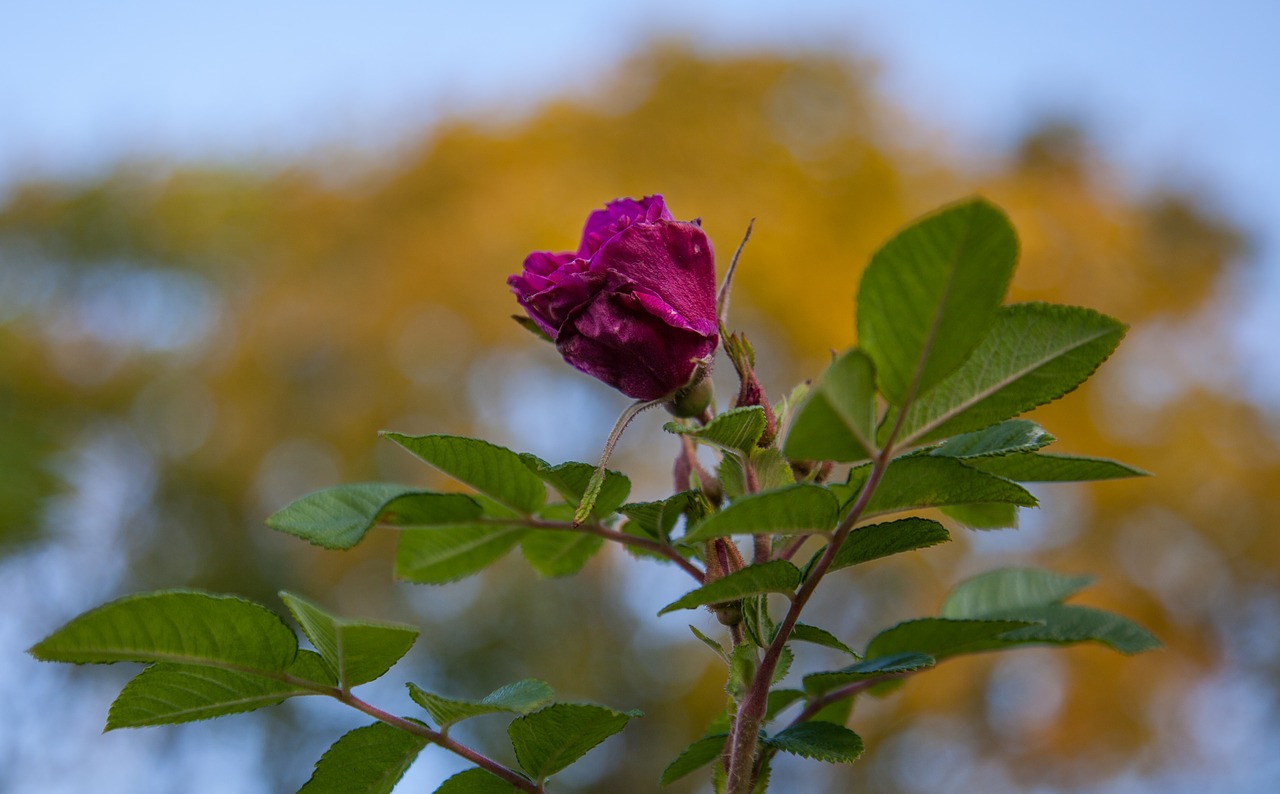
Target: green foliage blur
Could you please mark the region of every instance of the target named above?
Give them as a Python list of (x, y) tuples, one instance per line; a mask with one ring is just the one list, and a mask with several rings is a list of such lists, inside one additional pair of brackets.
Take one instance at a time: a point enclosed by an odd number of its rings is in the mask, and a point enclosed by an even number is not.
[[(958, 542), (866, 568), (839, 603), (819, 603), (823, 624), (851, 643), (900, 618), (933, 612), (952, 583), (999, 563), (1027, 563), (1098, 576), (1086, 599), (1152, 628), (1168, 650), (1131, 659), (1089, 648), (1066, 650), (1032, 688), (1013, 699), (994, 673), (1028, 669), (983, 658), (955, 661), (855, 715), (870, 752), (853, 769), (814, 770), (807, 791), (914, 791), (888, 750), (919, 739), (912, 725), (963, 726), (965, 751), (1027, 789), (1173, 765), (1188, 738), (1167, 716), (1199, 682), (1230, 666), (1280, 682), (1280, 653), (1247, 645), (1264, 605), (1280, 599), (1280, 505), (1268, 491), (1280, 478), (1280, 434), (1196, 355), (1229, 345), (1216, 289), (1241, 264), (1244, 241), (1228, 221), (1181, 192), (1126, 193), (1081, 131), (1061, 122), (1036, 128), (1002, 159), (977, 166), (870, 92), (867, 65), (822, 56), (705, 58), (662, 46), (622, 66), (588, 96), (550, 102), (526, 118), (444, 123), (397, 161), (340, 177), (306, 166), (275, 172), (128, 165), (94, 184), (25, 184), (0, 212), (0, 550), (11, 561), (35, 548), (82, 542), (66, 525), (78, 521), (107, 538), (108, 561), (56, 574), (94, 587), (73, 612), (118, 594), (179, 586), (234, 592), (272, 605), (282, 588), (324, 601), (340, 613), (415, 623), (424, 629), (405, 676), (466, 697), (519, 678), (544, 678), (560, 695), (645, 711), (577, 783), (581, 791), (652, 792), (659, 771), (723, 707), (722, 665), (686, 632), (687, 614), (657, 618), (635, 589), (658, 587), (657, 606), (680, 594), (684, 583), (612, 549), (572, 579), (539, 580), (514, 556), (475, 581), (433, 588), (391, 580), (392, 538), (373, 536), (352, 552), (328, 552), (264, 528), (265, 517), (307, 491), (342, 482), (378, 480), (446, 486), (376, 432), (474, 434), (554, 460), (592, 460), (625, 400), (573, 370), (508, 318), (519, 310), (504, 284), (529, 251), (571, 248), (585, 213), (613, 197), (663, 192), (678, 219), (700, 216), (724, 267), (752, 217), (757, 221), (737, 274), (731, 317), (754, 343), (764, 386), (775, 401), (854, 341), (853, 287), (872, 250), (907, 220), (942, 203), (980, 192), (1008, 210), (1024, 246), (1009, 298), (1088, 305), (1132, 324), (1129, 342), (1081, 392), (1032, 416), (1080, 451), (1125, 461), (1157, 474), (1151, 479), (1037, 490), (1046, 505), (1006, 536), (955, 533)], [(667, 495), (677, 443), (653, 416), (637, 422), (611, 465), (632, 475), (638, 499)], [(308, 772), (290, 769), (279, 787), (299, 786)], [(473, 740), (500, 755), (503, 736)], [(695, 791), (693, 778), (668, 790)]]

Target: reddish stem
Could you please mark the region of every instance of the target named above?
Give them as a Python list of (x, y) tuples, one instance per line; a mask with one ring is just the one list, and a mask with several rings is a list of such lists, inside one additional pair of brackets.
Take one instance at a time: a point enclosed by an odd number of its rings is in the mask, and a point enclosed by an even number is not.
[(726, 791), (730, 794), (750, 794), (755, 783), (756, 753), (759, 732), (767, 705), (768, 690), (783, 650), (804, 607), (834, 560), (837, 552), (866, 508), (891, 458), (893, 432), (889, 441), (874, 461), (866, 483), (854, 504), (840, 523), (822, 555), (796, 593), (757, 669), (751, 684), (740, 705), (732, 726), (728, 743), (729, 756)]

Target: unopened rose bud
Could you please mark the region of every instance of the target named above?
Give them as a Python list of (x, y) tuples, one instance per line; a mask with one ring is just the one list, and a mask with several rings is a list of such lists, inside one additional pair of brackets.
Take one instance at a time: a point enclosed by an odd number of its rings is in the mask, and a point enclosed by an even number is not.
[(702, 418), (706, 415), (714, 394), (714, 388), (710, 378), (705, 376), (705, 367), (695, 373), (696, 382), (689, 385), (676, 392), (674, 397), (663, 405), (669, 413), (681, 418)]
[(719, 622), (723, 625), (732, 627), (740, 624), (742, 620), (742, 610), (740, 601), (723, 603), (711, 605), (711, 609), (715, 614)]

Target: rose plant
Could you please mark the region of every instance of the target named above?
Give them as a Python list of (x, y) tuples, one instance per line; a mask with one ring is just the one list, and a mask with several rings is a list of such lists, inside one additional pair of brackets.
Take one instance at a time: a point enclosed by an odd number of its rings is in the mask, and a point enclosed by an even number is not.
[[(836, 355), (819, 377), (771, 405), (755, 372), (754, 352), (743, 335), (727, 332), (728, 274), (717, 292), (712, 246), (698, 223), (675, 221), (661, 196), (614, 201), (589, 216), (576, 252), (531, 254), (508, 283), (528, 317), (521, 321), (554, 343), (567, 362), (637, 400), (610, 435), (601, 464), (557, 463), (459, 435), (384, 436), (469, 489), (441, 493), (389, 482), (339, 485), (300, 498), (271, 517), (269, 526), (330, 549), (351, 549), (373, 528), (399, 532), (394, 572), (408, 583), (441, 585), (478, 573), (518, 545), (535, 570), (550, 577), (575, 574), (608, 541), (681, 568), (693, 585), (658, 614), (709, 608), (725, 629), (720, 638), (693, 631), (725, 665), (725, 709), (699, 737), (655, 774), (664, 785), (709, 766), (716, 792), (764, 792), (778, 752), (833, 763), (854, 763), (864, 742), (847, 724), (855, 699), (891, 695), (895, 688), (957, 655), (1090, 642), (1133, 654), (1159, 645), (1150, 633), (1119, 615), (1066, 602), (1090, 580), (1033, 568), (1002, 568), (959, 583), (935, 614), (891, 625), (859, 645), (800, 618), (819, 586), (840, 587), (836, 572), (947, 542), (955, 528), (994, 529), (1015, 524), (1018, 509), (1037, 505), (1022, 483), (1098, 480), (1143, 474), (1113, 460), (1043, 452), (1055, 437), (1022, 414), (1075, 390), (1113, 352), (1126, 331), (1120, 322), (1086, 308), (1037, 303), (1003, 304), (1017, 256), (1017, 239), (1004, 213), (980, 198), (952, 205), (903, 229), (872, 256), (856, 293), (857, 346)], [(418, 630), (406, 625), (339, 617), (295, 593), (280, 594), (310, 649), (274, 611), (236, 597), (177, 590), (125, 597), (77, 617), (30, 649), (38, 659), (77, 663), (140, 662), (148, 666), (125, 686), (106, 719), (108, 729), (182, 722), (246, 711), (304, 695), (325, 694), (374, 720), (336, 740), (301, 792), (389, 792), (423, 747), (434, 744), (475, 764), (436, 789), (441, 794), (550, 791), (556, 775), (640, 715), (595, 704), (559, 702), (546, 682), (525, 678), (474, 700), (406, 685), (418, 712), (404, 717), (368, 702), (352, 690), (387, 673), (412, 645)], [(676, 462), (674, 494), (658, 501), (629, 502), (629, 478), (606, 467), (609, 449), (634, 411), (659, 403), (669, 405)], [(460, 721), (495, 712), (514, 715), (507, 727), (514, 763), (484, 756), (448, 733)], [(716, 411), (705, 375), (721, 347), (739, 377), (739, 389), (727, 409)], [(815, 643), (847, 657), (834, 669), (792, 671), (794, 643)], [(720, 462), (707, 472), (696, 457), (700, 445), (713, 449)]]

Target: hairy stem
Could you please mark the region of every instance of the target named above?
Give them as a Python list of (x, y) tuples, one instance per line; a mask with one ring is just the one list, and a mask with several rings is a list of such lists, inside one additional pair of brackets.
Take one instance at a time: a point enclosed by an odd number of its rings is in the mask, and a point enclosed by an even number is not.
[(781, 559), (791, 560), (799, 551), (812, 535), (807, 533), (796, 536), (789, 541), (777, 555)]
[(346, 691), (339, 690), (330, 694), (338, 700), (384, 723), (422, 738), (468, 760), (520, 790), (537, 794), (543, 790), (541, 786), (502, 764), (456, 741), (445, 734), (418, 723), (388, 713)]
[(704, 580), (704, 574), (671, 545), (647, 538), (632, 535), (595, 523), (576, 525), (566, 522), (549, 521), (537, 519), (529, 519), (516, 522), (539, 529), (582, 532), (596, 535), (610, 541), (655, 553), (667, 558), (687, 572), (701, 584)]
[(783, 651), (803, 609), (834, 560), (839, 549), (865, 510), (891, 459), (892, 439), (898, 429), (896, 425), (888, 442), (874, 461), (866, 483), (854, 504), (840, 523), (822, 555), (796, 593), (757, 669), (751, 684), (740, 705), (732, 725), (728, 742), (727, 794), (750, 794), (755, 784), (756, 756), (759, 732), (766, 709), (769, 687)]
[(895, 673), (881, 676), (851, 683), (842, 687), (832, 690), (814, 699), (789, 725), (796, 725), (811, 719), (823, 709), (835, 702), (848, 698), (879, 684), (892, 680), (906, 677), (910, 673)]
[(737, 264), (745, 246), (751, 235), (755, 219), (753, 218), (749, 223), (743, 238), (736, 250), (731, 260), (718, 293), (716, 304), (718, 322), (723, 325), (726, 319), (733, 276), (736, 270)]
[(617, 443), (628, 425), (641, 412), (666, 401), (665, 397), (653, 400), (634, 402), (623, 411), (607, 439), (600, 461), (589, 482), (574, 518), (574, 524), (583, 524), (590, 514), (597, 496), (607, 474), (607, 464)]
[(307, 689), (314, 693), (331, 697), (338, 701), (393, 727), (424, 739), (468, 760), (520, 790), (537, 794), (543, 792), (542, 786), (530, 780), (521, 774), (436, 730), (423, 724), (394, 715), (373, 705), (353, 694), (348, 688), (331, 686), (284, 673), (269, 677)]

